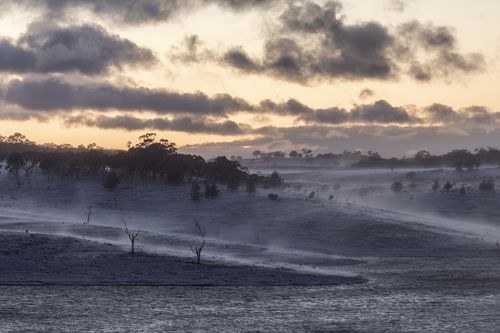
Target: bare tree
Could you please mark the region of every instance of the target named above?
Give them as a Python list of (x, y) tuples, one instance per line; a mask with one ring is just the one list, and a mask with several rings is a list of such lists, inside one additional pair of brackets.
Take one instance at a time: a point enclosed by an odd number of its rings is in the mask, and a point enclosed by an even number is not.
[(128, 229), (127, 223), (125, 219), (122, 219), (123, 223), (124, 223), (125, 229), (124, 231), (125, 233), (128, 237), (131, 243), (131, 255), (134, 256), (135, 252), (135, 243), (138, 238), (140, 231), (136, 231), (134, 232)]
[(195, 220), (195, 226), (197, 234), (197, 239), (190, 245), (190, 249), (196, 256), (196, 262), (197, 264), (201, 264), (201, 255), (203, 250), (206, 243), (205, 237), (206, 235), (204, 230), (197, 220)]
[(87, 217), (86, 222), (83, 223), (86, 224), (90, 224), (90, 219), (92, 212), (92, 208), (94, 207), (90, 206), (89, 205), (89, 209)]

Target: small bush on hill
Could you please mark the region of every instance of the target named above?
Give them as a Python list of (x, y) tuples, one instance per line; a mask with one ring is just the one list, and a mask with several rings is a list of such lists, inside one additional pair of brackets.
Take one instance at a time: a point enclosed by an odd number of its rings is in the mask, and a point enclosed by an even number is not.
[(273, 201), (277, 201), (279, 197), (278, 195), (274, 193), (270, 193), (269, 195), (268, 193), (268, 198)]
[(443, 187), (443, 190), (447, 192), (451, 191), (453, 189), (454, 185), (455, 184), (452, 184), (449, 180), (448, 183), (447, 181)]
[(407, 172), (405, 176), (406, 180), (411, 181), (415, 181), (417, 177), (417, 176), (416, 172)]
[(208, 198), (212, 198), (218, 196), (219, 192), (219, 191), (215, 182), (214, 182), (207, 184), (205, 190), (205, 196)]
[(257, 176), (255, 175), (249, 175), (246, 180), (246, 191), (249, 193), (254, 193), (256, 190), (257, 180)]
[(104, 188), (111, 190), (116, 188), (119, 184), (120, 182), (120, 178), (117, 173), (117, 172), (113, 170), (108, 172), (107, 172), (104, 177), (104, 181), (103, 184)]
[(391, 190), (395, 193), (400, 193), (403, 189), (403, 184), (401, 182), (397, 181), (395, 181), (391, 186)]
[(191, 193), (190, 193), (192, 201), (199, 201), (201, 198), (201, 188), (198, 182), (193, 180), (191, 188)]
[(465, 186), (462, 185), (459, 192), (461, 196), (462, 195), (465, 195), (466, 193)]
[(441, 187), (441, 186), (438, 180), (435, 180), (432, 186), (432, 190), (434, 191), (438, 191)]
[(479, 190), (482, 192), (494, 192), (495, 188), (495, 184), (493, 180), (484, 180), (480, 183), (479, 188)]

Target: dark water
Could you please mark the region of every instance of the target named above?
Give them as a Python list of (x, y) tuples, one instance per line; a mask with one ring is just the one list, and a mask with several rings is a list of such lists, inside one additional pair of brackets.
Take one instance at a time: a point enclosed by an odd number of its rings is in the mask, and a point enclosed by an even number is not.
[(451, 288), (441, 291), (430, 288), (405, 290), (401, 288), (368, 283), (363, 285), (335, 287), (126, 287), (0, 287), (0, 332), (264, 332), (500, 332), (500, 293), (489, 288)]

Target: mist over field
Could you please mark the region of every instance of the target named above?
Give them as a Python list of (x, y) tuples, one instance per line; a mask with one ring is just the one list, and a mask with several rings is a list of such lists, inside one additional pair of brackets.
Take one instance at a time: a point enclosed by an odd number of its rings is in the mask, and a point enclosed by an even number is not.
[(500, 123), (499, 1), (431, 0), (1, 0), (0, 5), (0, 332), (340, 332), (359, 333), (500, 332)]
[[(176, 152), (175, 145), (148, 133), (127, 151), (107, 152), (98, 148), (39, 147), (30, 143), (5, 143), (3, 149), (15, 147), (19, 152), (6, 152), (0, 176), (0, 228), (1, 252), (0, 284), (7, 286), (55, 286), (70, 288), (70, 297), (79, 297), (80, 290), (68, 286), (112, 288), (118, 286), (156, 288), (165, 294), (167, 288), (211, 286), (223, 289), (210, 296), (224, 301), (234, 293), (254, 291), (262, 303), (288, 309), (284, 318), (269, 317), (269, 322), (285, 324), (320, 289), (330, 298), (321, 298), (320, 303), (335, 297), (339, 303), (332, 310), (341, 308), (349, 329), (364, 328), (384, 330), (392, 326), (396, 312), (383, 305), (387, 302), (402, 307), (409, 300), (399, 295), (409, 295), (415, 308), (405, 310), (409, 319), (422, 313), (417, 309), (429, 299), (448, 297), (440, 306), (441, 316), (423, 316), (418, 324), (425, 328), (437, 322), (465, 332), (471, 327), (471, 316), (486, 315), (497, 308), (486, 305), (493, 299), (477, 300), (477, 295), (490, 295), (496, 300), (500, 270), (497, 264), (500, 256), (499, 194), (494, 189), (500, 178), (500, 169), (490, 163), (481, 165), (485, 154), (496, 156), (497, 150), (482, 151), (475, 154), (456, 151), (442, 157), (425, 154), (425, 163), (453, 164), (457, 167), (421, 167), (419, 159), (386, 160), (375, 154), (356, 154), (357, 159), (349, 162), (367, 166), (334, 166), (335, 159), (313, 158), (263, 158), (243, 159), (219, 157), (209, 160)], [(344, 327), (325, 321), (320, 312), (311, 312), (311, 327)], [(284, 292), (291, 301), (282, 303), (269, 303), (267, 297)], [(369, 324), (355, 320), (358, 307), (368, 307), (364, 318)], [(4, 324), (10, 327), (30, 327), (13, 317)], [(192, 327), (188, 317), (181, 315), (176, 327)], [(136, 298), (152, 301), (151, 289), (144, 289)], [(476, 308), (483, 313), (470, 312), (470, 307), (477, 302), (488, 309)], [(209, 316), (204, 316), (199, 325), (213, 326)], [(486, 331), (495, 326), (493, 319), (480, 326)], [(205, 307), (214, 309), (219, 306), (206, 299)], [(197, 289), (189, 289), (189, 297), (198, 298)], [(290, 329), (300, 331), (302, 323), (291, 324)], [(409, 328), (409, 321), (399, 319), (398, 324)], [(231, 315), (231, 309), (224, 307), (217, 310)], [(56, 306), (65, 306), (66, 298), (61, 298)], [(458, 310), (453, 304), (460, 301), (464, 306)], [(257, 315), (246, 311), (250, 321)], [(91, 291), (103, 300), (103, 294)], [(383, 316), (375, 321), (380, 310)]]

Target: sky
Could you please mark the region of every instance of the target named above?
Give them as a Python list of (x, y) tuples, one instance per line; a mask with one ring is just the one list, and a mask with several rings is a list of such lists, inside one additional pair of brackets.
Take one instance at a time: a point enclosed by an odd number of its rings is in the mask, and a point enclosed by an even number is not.
[(500, 138), (500, 99), (498, 92), (500, 77), (500, 23), (496, 16), (500, 9), (498, 0), (340, 0), (336, 1), (296, 0), (5, 0), (0, 5), (0, 136), (19, 131), (38, 143), (54, 142), (78, 145), (94, 142), (103, 147), (124, 149), (127, 141), (133, 141), (146, 132), (153, 132), (176, 143), (181, 151), (210, 157), (222, 154), (250, 156), (253, 151), (288, 151), (308, 147), (317, 153), (350, 150), (377, 151), (386, 156), (410, 155), (422, 149), (441, 154), (452, 149), (497, 146)]

